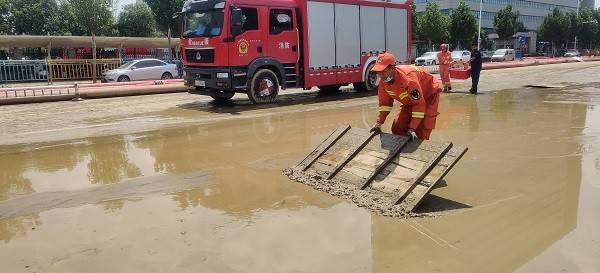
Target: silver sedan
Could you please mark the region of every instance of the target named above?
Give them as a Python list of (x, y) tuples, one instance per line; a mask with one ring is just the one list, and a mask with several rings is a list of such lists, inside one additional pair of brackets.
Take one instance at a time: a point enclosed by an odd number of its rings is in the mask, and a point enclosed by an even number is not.
[(102, 82), (123, 82), (139, 80), (147, 80), (172, 79), (178, 75), (177, 65), (173, 64), (170, 64), (157, 59), (141, 59), (125, 63), (116, 69), (106, 71), (102, 75)]

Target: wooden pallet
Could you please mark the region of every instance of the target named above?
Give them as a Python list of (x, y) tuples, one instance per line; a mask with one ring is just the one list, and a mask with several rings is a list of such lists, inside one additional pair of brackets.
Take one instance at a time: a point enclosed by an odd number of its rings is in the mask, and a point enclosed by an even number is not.
[(342, 126), (332, 133), (295, 167), (297, 171), (309, 173), (317, 173), (331, 181), (351, 184), (359, 189), (377, 193), (392, 199), (394, 204), (400, 205), (409, 211), (415, 210), (426, 197), (429, 192), (438, 184), (468, 150), (463, 146), (454, 146), (449, 142), (442, 143), (430, 141), (409, 141), (409, 137), (383, 133), (379, 134), (373, 134), (364, 129), (352, 128), (348, 126)]

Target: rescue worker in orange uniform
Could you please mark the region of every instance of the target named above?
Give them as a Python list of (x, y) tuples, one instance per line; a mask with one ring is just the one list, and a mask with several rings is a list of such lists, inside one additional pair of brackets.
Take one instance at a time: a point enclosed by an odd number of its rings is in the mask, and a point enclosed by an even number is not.
[(440, 47), (440, 51), (437, 55), (438, 60), (439, 64), (439, 70), (442, 82), (443, 91), (448, 92), (452, 90), (450, 79), (450, 69), (453, 61), (452, 58), (451, 53), (448, 48), (448, 44), (442, 44)]
[(395, 57), (390, 53), (384, 53), (379, 55), (375, 65), (371, 71), (377, 72), (380, 79), (378, 90), (379, 110), (378, 118), (376, 124), (371, 128), (371, 132), (380, 133), (382, 125), (385, 121), (392, 108), (394, 101), (399, 101), (402, 105), (402, 109), (396, 117), (392, 126), (392, 133), (400, 135), (408, 135), (412, 140), (418, 139), (428, 140), (432, 131), (435, 127), (438, 108), (440, 88), (438, 80), (433, 77), (429, 72), (412, 65), (396, 65)]

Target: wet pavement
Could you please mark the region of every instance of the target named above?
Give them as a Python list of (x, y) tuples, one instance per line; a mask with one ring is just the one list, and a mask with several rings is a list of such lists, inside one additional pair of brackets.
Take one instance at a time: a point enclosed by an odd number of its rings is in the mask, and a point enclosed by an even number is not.
[[(420, 210), (438, 213), (438, 217), (401, 220), (372, 215), (364, 209), (287, 179), (280, 170), (294, 164), (342, 123), (366, 129), (376, 117), (376, 97), (349, 91), (337, 96), (317, 96), (315, 92), (286, 94), (277, 106), (249, 106), (242, 95), (231, 105), (213, 105), (204, 98), (185, 94), (176, 94), (95, 100), (79, 103), (65, 102), (0, 108), (0, 263), (4, 272), (203, 272), (600, 272), (600, 181), (600, 79), (600, 64), (583, 63), (485, 72), (482, 77), (482, 95), (459, 93), (442, 95), (437, 129), (431, 139), (467, 145), (470, 150), (446, 178), (445, 186), (434, 190)], [(521, 87), (527, 84), (559, 84), (565, 87), (546, 89)], [(456, 82), (454, 90), (467, 90), (467, 82)]]

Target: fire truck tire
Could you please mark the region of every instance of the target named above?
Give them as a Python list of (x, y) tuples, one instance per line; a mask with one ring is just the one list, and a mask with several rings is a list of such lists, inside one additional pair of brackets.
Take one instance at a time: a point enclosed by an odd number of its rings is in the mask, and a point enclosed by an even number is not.
[(250, 89), (246, 92), (251, 102), (255, 104), (270, 103), (275, 102), (277, 98), (280, 86), (279, 85), (279, 81), (276, 74), (272, 70), (266, 69), (259, 69), (254, 75), (251, 80), (250, 85)]
[(353, 83), (354, 89), (359, 92), (373, 92), (377, 91), (377, 74), (373, 72), (371, 72), (372, 67), (376, 64), (374, 62), (370, 64), (369, 64), (365, 72), (365, 77), (366, 81), (364, 82), (357, 82)]
[(327, 94), (337, 94), (341, 92), (340, 87), (342, 86), (338, 85), (329, 85), (325, 86), (318, 86), (319, 90), (320, 93)]

